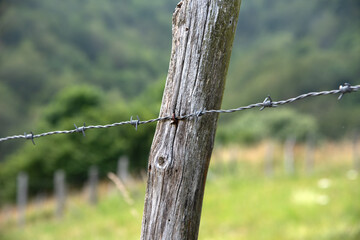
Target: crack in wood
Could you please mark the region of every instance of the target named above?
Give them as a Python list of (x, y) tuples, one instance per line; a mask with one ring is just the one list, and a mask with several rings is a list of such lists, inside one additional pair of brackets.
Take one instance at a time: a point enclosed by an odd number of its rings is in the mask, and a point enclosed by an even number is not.
[[(195, 94), (193, 93), (198, 89), (194, 86), (197, 86), (197, 83), (199, 75), (199, 70), (202, 60), (203, 55), (201, 54), (202, 50), (202, 48), (205, 37), (206, 28), (210, 14), (209, 11), (210, 4), (208, 2), (206, 5), (207, 9), (206, 10), (206, 15), (207, 15), (206, 19), (204, 23), (203, 29), (203, 33), (201, 39), (200, 46), (198, 49), (198, 53), (200, 56), (198, 59), (197, 67), (195, 76), (196, 75), (193, 87), (192, 86), (193, 91), (191, 95)], [(206, 107), (202, 106), (201, 109), (203, 109)], [(198, 109), (193, 109), (191, 110), (195, 111)]]
[(168, 116), (169, 112), (174, 113), (173, 124), (168, 121), (159, 122), (154, 137), (149, 159), (149, 165), (148, 182), (146, 194), (141, 239), (193, 239), (197, 238), (203, 196), (207, 171), (213, 146), (218, 114), (210, 115), (200, 121), (176, 121), (175, 117), (189, 112), (206, 108), (213, 109), (220, 106), (224, 85), (227, 66), (229, 62), (233, 31), (228, 24), (235, 26), (241, 0), (184, 0), (179, 3), (174, 12), (172, 23), (173, 38), (170, 64), (160, 112), (160, 116)]

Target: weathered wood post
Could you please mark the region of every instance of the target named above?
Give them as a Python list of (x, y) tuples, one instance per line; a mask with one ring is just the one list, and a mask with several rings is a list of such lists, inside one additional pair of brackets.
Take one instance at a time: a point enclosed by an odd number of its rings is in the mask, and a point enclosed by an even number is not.
[(28, 176), (26, 173), (22, 172), (20, 172), (17, 177), (17, 207), (18, 221), (18, 225), (19, 227), (23, 227), (25, 224), (25, 219), (27, 202), (28, 186)]
[(313, 135), (309, 135), (306, 144), (305, 162), (305, 171), (307, 175), (312, 175), (314, 170), (314, 163), (315, 145), (315, 140)]
[(360, 171), (360, 157), (358, 151), (358, 141), (359, 135), (358, 131), (355, 131), (353, 139), (353, 167), (355, 170)]
[(56, 202), (55, 215), (58, 219), (62, 218), (64, 212), (66, 199), (66, 189), (65, 176), (65, 172), (62, 170), (58, 170), (55, 172), (54, 179), (54, 186)]
[(35, 198), (34, 201), (34, 206), (36, 207), (36, 211), (39, 212), (41, 212), (44, 206), (45, 201), (46, 197), (45, 193), (38, 193)]
[(92, 205), (96, 205), (98, 201), (97, 189), (98, 187), (98, 167), (96, 166), (91, 166), (88, 173), (89, 177), (88, 183), (89, 191), (89, 203)]
[(296, 142), (296, 141), (295, 137), (288, 137), (285, 142), (284, 147), (284, 169), (286, 174), (289, 175), (294, 175), (295, 171), (295, 164), (294, 153), (294, 149)]
[[(206, 177), (214, 142), (218, 114), (208, 114), (197, 119), (195, 118), (186, 120), (164, 121), (158, 123), (150, 153), (148, 168), (148, 177), (142, 226), (141, 239), (197, 239)], [(170, 64), (160, 112), (160, 116), (168, 116), (174, 114), (175, 117), (195, 112), (204, 109), (220, 109), (225, 82), (240, 6), (241, 0), (183, 0), (177, 6), (173, 15), (173, 24), (172, 28), (173, 38)]]
[(2, 207), (1, 210), (0, 217), (1, 215), (0, 220), (0, 226), (5, 226), (5, 224), (9, 223), (12, 213), (11, 215), (12, 210), (10, 206), (11, 205), (6, 205)]
[(129, 158), (127, 156), (123, 156), (118, 159), (117, 172), (117, 177), (123, 181), (124, 182), (128, 181), (129, 177)]
[(270, 178), (273, 177), (274, 173), (274, 148), (275, 148), (274, 144), (270, 139), (266, 147), (265, 157), (264, 162), (264, 166), (265, 176)]

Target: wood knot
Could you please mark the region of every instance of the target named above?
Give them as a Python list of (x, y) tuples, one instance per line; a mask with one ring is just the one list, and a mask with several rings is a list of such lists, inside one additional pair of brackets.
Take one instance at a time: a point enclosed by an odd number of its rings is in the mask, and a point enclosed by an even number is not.
[(157, 163), (161, 166), (163, 166), (165, 162), (165, 158), (163, 157), (159, 157)]
[(155, 165), (158, 170), (164, 170), (169, 166), (170, 162), (168, 158), (163, 156), (160, 156), (155, 158)]

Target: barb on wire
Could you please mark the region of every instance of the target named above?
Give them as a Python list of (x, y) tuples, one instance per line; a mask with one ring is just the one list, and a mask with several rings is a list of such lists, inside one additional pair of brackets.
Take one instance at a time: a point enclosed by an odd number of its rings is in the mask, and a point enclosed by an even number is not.
[(269, 107), (276, 107), (278, 106), (274, 106), (273, 103), (272, 99), (271, 99), (270, 95), (268, 95), (263, 102), (263, 105), (260, 109), (261, 112), (264, 108)]
[(34, 146), (35, 144), (34, 140), (34, 136), (33, 132), (30, 132), (30, 134), (26, 134), (26, 131), (24, 134), (24, 138), (27, 139), (31, 140), (33, 144)]
[(134, 126), (136, 131), (137, 131), (140, 120), (138, 115), (137, 117), (137, 120), (133, 120), (132, 116), (131, 115), (130, 121), (133, 126)]
[(76, 132), (82, 132), (82, 133), (85, 138), (85, 133), (86, 127), (85, 129), (86, 126), (84, 122), (83, 126), (78, 128), (75, 124), (74, 122), (74, 124)]
[(85, 126), (85, 122), (82, 127), (77, 127), (74, 123), (75, 129), (71, 130), (53, 131), (34, 135), (32, 131), (28, 134), (24, 133), (24, 135), (17, 135), (0, 138), (0, 142), (6, 141), (14, 139), (25, 139), (32, 140), (32, 142), (35, 146), (34, 138), (37, 138), (57, 134), (67, 134), (79, 132), (83, 133), (83, 136), (85, 136), (85, 130), (90, 129), (97, 129), (114, 127), (124, 125), (133, 125), (137, 131), (139, 125), (162, 121), (171, 120), (171, 123), (176, 123), (181, 120), (187, 120), (193, 118), (197, 121), (199, 117), (207, 114), (216, 113), (222, 114), (223, 113), (231, 113), (250, 109), (258, 107), (262, 110), (265, 108), (276, 107), (310, 97), (315, 97), (323, 95), (339, 94), (338, 101), (347, 93), (355, 92), (360, 90), (360, 85), (351, 86), (348, 82), (343, 85), (339, 85), (339, 89), (326, 91), (313, 92), (302, 94), (296, 97), (291, 98), (284, 100), (277, 101), (273, 101), (270, 96), (266, 97), (264, 101), (260, 103), (256, 103), (232, 109), (222, 110), (223, 109), (215, 110), (199, 110), (189, 114), (180, 116), (176, 116), (174, 111), (171, 116), (160, 117), (144, 121), (140, 121), (139, 117), (137, 115), (137, 120), (133, 120), (131, 116), (130, 121), (126, 121), (103, 125), (93, 125)]
[(205, 109), (201, 109), (203, 110), (200, 110), (196, 112), (195, 111), (195, 116), (194, 116), (196, 120), (197, 123), (199, 119), (203, 114), (204, 116), (204, 112), (207, 110)]
[(352, 86), (348, 83), (345, 83), (344, 86), (342, 85), (339, 86), (339, 89), (341, 93), (338, 98), (339, 101), (343, 96), (346, 93), (350, 93), (354, 90), (350, 87)]

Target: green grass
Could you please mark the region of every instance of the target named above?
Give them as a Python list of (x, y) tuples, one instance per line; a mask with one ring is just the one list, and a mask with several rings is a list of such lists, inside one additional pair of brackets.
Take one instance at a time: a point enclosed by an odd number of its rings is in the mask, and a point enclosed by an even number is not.
[[(245, 163), (232, 164), (231, 166), (218, 163), (210, 167), (204, 199), (200, 229), (199, 239), (213, 240), (218, 239), (262, 239), (312, 239), (316, 240), (347, 239), (360, 239), (360, 181), (359, 177), (350, 181), (347, 176), (347, 167), (338, 166), (328, 167), (318, 170), (311, 177), (299, 174), (291, 177), (285, 176), (277, 171), (274, 178), (267, 178), (263, 176), (261, 167)], [(145, 184), (138, 184), (131, 191), (137, 214), (128, 206), (117, 192), (104, 196), (96, 207), (88, 206), (80, 196), (72, 197), (68, 203), (66, 214), (62, 220), (54, 219), (51, 208), (40, 211), (29, 212), (26, 226), (22, 229), (18, 228), (13, 220), (1, 225), (0, 238), (5, 240), (22, 239), (35, 239), (39, 240), (54, 239), (139, 239), (140, 233)]]
[[(300, 176), (288, 177), (284, 176), (268, 179), (250, 172), (242, 176), (232, 174), (224, 176), (216, 174), (214, 178), (209, 180), (206, 191), (200, 233), (201, 239), (320, 239), (360, 239), (360, 191), (359, 180), (347, 180), (345, 168), (338, 168), (331, 171), (321, 172), (311, 177)], [(320, 179), (329, 184), (328, 188), (322, 188), (318, 187)], [(251, 167), (242, 166), (243, 169), (251, 169)]]

